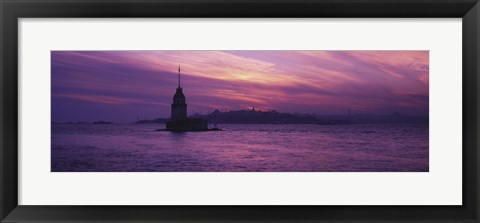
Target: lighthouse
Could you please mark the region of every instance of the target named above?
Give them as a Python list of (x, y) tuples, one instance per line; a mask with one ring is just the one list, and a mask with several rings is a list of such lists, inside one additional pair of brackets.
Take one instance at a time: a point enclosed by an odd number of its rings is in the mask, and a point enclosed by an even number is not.
[(178, 86), (176, 90), (176, 92), (173, 97), (173, 101), (171, 105), (171, 120), (174, 121), (182, 120), (187, 119), (187, 109), (186, 98), (183, 92), (183, 90), (181, 86), (180, 77), (180, 71), (181, 73), (180, 66), (178, 68)]
[(178, 85), (175, 92), (171, 106), (171, 114), (170, 121), (166, 122), (166, 130), (174, 132), (199, 131), (208, 131), (208, 124), (206, 119), (198, 118), (187, 118), (187, 109), (186, 98), (183, 92), (183, 88), (181, 87), (180, 66), (178, 68)]

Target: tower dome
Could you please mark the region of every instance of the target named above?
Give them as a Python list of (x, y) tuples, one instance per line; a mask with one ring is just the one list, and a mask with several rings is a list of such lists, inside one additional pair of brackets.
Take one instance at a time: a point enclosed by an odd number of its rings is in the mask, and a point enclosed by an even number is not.
[(176, 92), (173, 97), (174, 101), (176, 99), (181, 99), (185, 100), (185, 94), (184, 96), (183, 91), (181, 87), (178, 87), (176, 90)]

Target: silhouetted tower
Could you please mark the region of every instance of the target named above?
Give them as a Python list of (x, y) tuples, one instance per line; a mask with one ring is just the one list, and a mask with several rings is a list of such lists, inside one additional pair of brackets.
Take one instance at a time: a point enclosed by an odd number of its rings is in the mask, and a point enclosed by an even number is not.
[(171, 106), (171, 120), (175, 121), (185, 119), (187, 118), (187, 107), (185, 95), (183, 93), (180, 83), (180, 66), (179, 64), (178, 73), (178, 86), (176, 90), (176, 92), (173, 98), (173, 102)]

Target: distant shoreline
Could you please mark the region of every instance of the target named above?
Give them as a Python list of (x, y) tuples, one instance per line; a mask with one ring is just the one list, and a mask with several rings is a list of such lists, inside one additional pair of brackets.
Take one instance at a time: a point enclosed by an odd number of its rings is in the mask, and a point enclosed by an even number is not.
[[(274, 111), (264, 111), (246, 110), (223, 112), (216, 110), (208, 115), (195, 114), (190, 116), (192, 118), (198, 118), (207, 119), (210, 124), (291, 124), (306, 124), (329, 125), (367, 124), (378, 124), (383, 123), (387, 124), (402, 123), (412, 124), (415, 123), (429, 123), (429, 116), (415, 116), (405, 115), (395, 112), (385, 115), (363, 114), (333, 115), (300, 114), (281, 113)], [(170, 120), (166, 118), (158, 118), (154, 119), (138, 120), (134, 123), (144, 124), (151, 123), (164, 123)]]
[[(217, 110), (207, 115), (195, 114), (188, 117), (191, 118), (200, 118), (208, 120), (209, 124), (302, 124), (325, 125), (341, 125), (364, 124), (429, 124), (429, 116), (416, 116), (406, 115), (395, 112), (386, 115), (364, 114), (332, 115), (300, 114), (281, 113), (274, 111), (264, 111), (246, 110), (223, 112)], [(131, 123), (138, 124), (163, 124), (170, 120), (169, 118), (156, 118), (154, 119), (149, 119), (139, 120), (132, 122), (122, 122), (125, 124)], [(57, 124), (98, 124), (100, 121), (94, 122), (51, 122)], [(105, 121), (101, 121), (102, 124), (113, 124), (116, 122)]]

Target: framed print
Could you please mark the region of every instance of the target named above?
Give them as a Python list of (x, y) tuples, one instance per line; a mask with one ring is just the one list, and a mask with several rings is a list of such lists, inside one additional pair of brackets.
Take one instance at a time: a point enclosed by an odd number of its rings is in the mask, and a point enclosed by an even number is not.
[(478, 42), (479, 6), (477, 1), (299, 1), (240, 2), (234, 1), (90, 1), (86, 0), (44, 1), (6, 1), (1, 2), (2, 21), (1, 80), (1, 192), (0, 214), (2, 222), (85, 222), (246, 221), (267, 222), (286, 221), (475, 222), (479, 221), (478, 85)]

